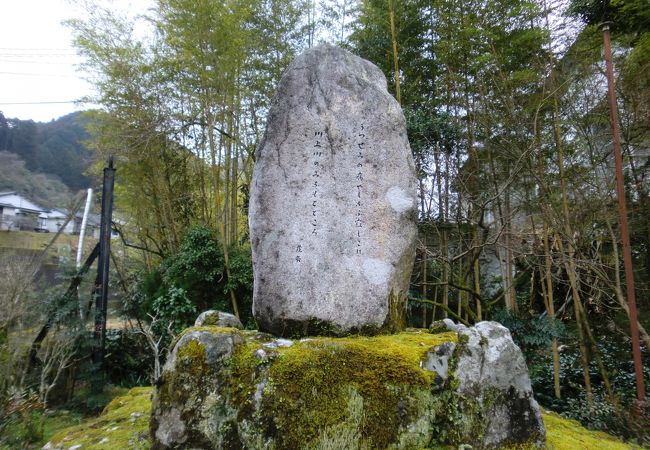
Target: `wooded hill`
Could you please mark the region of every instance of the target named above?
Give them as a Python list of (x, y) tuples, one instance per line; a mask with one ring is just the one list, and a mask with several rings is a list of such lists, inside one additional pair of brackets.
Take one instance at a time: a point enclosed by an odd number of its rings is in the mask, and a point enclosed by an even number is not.
[(47, 123), (7, 118), (0, 111), (0, 158), (2, 170), (0, 172), (0, 190), (14, 190), (28, 196), (34, 201), (49, 206), (66, 206), (72, 193), (91, 186), (91, 179), (84, 174), (91, 162), (91, 155), (84, 143), (90, 137), (85, 127), (87, 122), (82, 113), (73, 113)]

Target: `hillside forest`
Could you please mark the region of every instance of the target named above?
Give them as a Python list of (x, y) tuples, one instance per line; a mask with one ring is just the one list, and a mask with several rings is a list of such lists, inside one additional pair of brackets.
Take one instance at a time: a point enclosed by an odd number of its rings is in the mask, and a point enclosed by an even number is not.
[(0, 111), (0, 187), (0, 191), (15, 191), (45, 208), (57, 207), (62, 208), (69, 205), (77, 191), (91, 187), (91, 179), (83, 174), (92, 162), (92, 155), (84, 145), (89, 136), (86, 130), (87, 121), (78, 113), (73, 113), (47, 123), (7, 118)]
[[(419, 182), (419, 244), (407, 305), (408, 326), (426, 327), (444, 318), (468, 324), (492, 319), (507, 325), (526, 356), (535, 394), (543, 407), (641, 445), (650, 445), (650, 402), (637, 400), (616, 191), (601, 24), (610, 20), (625, 184), (644, 379), (650, 382), (650, 8), (645, 0), (228, 0), (158, 0), (144, 17), (124, 17), (99, 2), (88, 1), (87, 18), (68, 21), (75, 45), (94, 84), (97, 109), (65, 120), (82, 120), (94, 163), (83, 177), (56, 170), (61, 151), (78, 165), (88, 158), (80, 147), (62, 146), (35, 158), (37, 145), (27, 123), (13, 125), (12, 155), (0, 151), (0, 160), (29, 170), (54, 174), (73, 191), (92, 178), (96, 182), (105, 161), (112, 154), (117, 170), (115, 205), (119, 235), (111, 264), (112, 319), (103, 376), (111, 386), (151, 385), (158, 377), (173, 338), (209, 307), (238, 314), (248, 328), (256, 328), (251, 314), (252, 274), (247, 218), (248, 196), (256, 148), (262, 138), (269, 105), (282, 72), (299, 52), (327, 40), (375, 63), (386, 76), (389, 90), (403, 107)], [(74, 268), (66, 279), (44, 293), (28, 282), (0, 291), (3, 304), (24, 305), (17, 314), (0, 314), (1, 371), (0, 412), (17, 428), (16, 392), (43, 408), (67, 407), (88, 414), (96, 410), (106, 392), (91, 389), (98, 374), (89, 357), (88, 316), (78, 307), (90, 298), (88, 280), (77, 293), (67, 290)], [(35, 366), (26, 370), (16, 335), (29, 347), (36, 328), (47, 321), (53, 325)], [(55, 133), (59, 120), (41, 129), (39, 139), (67, 139)], [(0, 119), (0, 145), (8, 128)]]

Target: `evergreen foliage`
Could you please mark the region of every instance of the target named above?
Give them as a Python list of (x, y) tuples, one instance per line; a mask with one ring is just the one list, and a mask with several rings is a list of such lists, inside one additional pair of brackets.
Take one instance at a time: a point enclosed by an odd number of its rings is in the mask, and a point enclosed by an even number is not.
[(3, 169), (0, 172), (0, 192), (14, 191), (24, 196), (42, 207), (57, 207), (61, 208), (66, 207), (71, 204), (72, 198), (72, 194), (70, 190), (58, 177), (41, 173), (35, 173), (26, 168), (26, 164), (17, 154), (6, 151), (0, 151), (0, 165)]
[(183, 239), (178, 252), (164, 259), (158, 267), (144, 276), (141, 282), (139, 291), (135, 293), (135, 303), (129, 305), (125, 312), (129, 315), (146, 319), (148, 314), (160, 320), (157, 333), (163, 334), (170, 322), (174, 333), (178, 333), (188, 326), (192, 325), (200, 312), (210, 309), (232, 312), (229, 295), (230, 288), (235, 291), (242, 307), (242, 323), (251, 323), (252, 277), (252, 269), (250, 249), (244, 246), (232, 252), (230, 270), (230, 277), (226, 274), (222, 249), (212, 230), (202, 226), (190, 227)]
[[(26, 169), (35, 174), (44, 174), (55, 180), (59, 180), (72, 192), (89, 187), (90, 180), (85, 173), (91, 162), (91, 156), (84, 143), (89, 137), (86, 128), (86, 120), (81, 113), (72, 113), (48, 123), (37, 123), (30, 120), (6, 119), (0, 111), (0, 152), (5, 151), (16, 154), (24, 163)], [(43, 181), (35, 179), (27, 173), (27, 179), (22, 184), (35, 184)], [(14, 190), (22, 191), (17, 186)]]

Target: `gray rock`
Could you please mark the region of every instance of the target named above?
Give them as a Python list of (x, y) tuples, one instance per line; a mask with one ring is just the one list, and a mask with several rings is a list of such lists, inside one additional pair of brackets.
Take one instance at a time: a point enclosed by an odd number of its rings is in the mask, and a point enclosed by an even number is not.
[[(493, 322), (483, 322), (460, 332), (457, 343), (451, 332), (445, 337), (414, 331), (406, 331), (410, 338), (394, 337), (393, 347), (384, 335), (379, 338), (315, 338), (293, 342), (291, 347), (281, 346), (268, 350), (267, 336), (253, 332), (224, 330), (219, 328), (187, 330), (175, 346), (153, 398), (150, 432), (153, 450), (173, 448), (202, 449), (246, 449), (253, 450), (295, 448), (345, 449), (386, 448), (405, 450), (420, 448), (466, 448), (489, 449), (504, 448), (510, 445), (544, 443), (544, 430), (538, 406), (534, 400), (522, 355), (505, 328)], [(424, 356), (419, 362), (410, 357), (412, 350)], [(437, 376), (431, 377), (423, 369), (435, 372)], [(405, 344), (414, 346), (405, 353)]]
[(243, 326), (240, 320), (232, 314), (214, 310), (209, 310), (201, 313), (196, 320), (194, 326), (210, 326), (231, 327), (239, 329), (243, 329)]
[(280, 347), (291, 347), (294, 343), (292, 340), (279, 338), (271, 342), (265, 343), (264, 342), (263, 346), (270, 349), (274, 349)]
[[(184, 348), (192, 341), (197, 341), (203, 350), (204, 348), (204, 359), (208, 366), (215, 366), (221, 363), (221, 361), (231, 356), (233, 350), (235, 346), (243, 342), (243, 338), (237, 334), (233, 333), (212, 333), (200, 331), (189, 331), (181, 336), (168, 358), (163, 369), (163, 377), (166, 371), (171, 371), (175, 370), (179, 350)], [(195, 362), (194, 359), (186, 362), (191, 363)], [(196, 357), (192, 355), (188, 355), (187, 358)]]
[(448, 318), (446, 318), (442, 320), (442, 321), (447, 328), (448, 330), (453, 331), (459, 332), (467, 329), (466, 325), (461, 324), (457, 324), (452, 320)]
[(158, 420), (159, 425), (155, 431), (155, 438), (164, 446), (169, 447), (173, 445), (182, 444), (187, 440), (185, 424), (181, 418), (180, 411), (176, 408), (172, 408), (161, 415)]
[(447, 342), (436, 347), (427, 353), (425, 361), (423, 363), (423, 368), (427, 370), (435, 372), (438, 376), (435, 381), (439, 387), (443, 385), (448, 378), (449, 366), (449, 362), (453, 355), (456, 348), (456, 344), (452, 342)]
[(472, 327), (459, 329), (459, 340), (462, 344), (455, 372), (459, 383), (458, 392), (467, 398), (471, 398), (487, 409), (485, 416), (488, 422), (483, 437), (483, 445), (487, 447), (495, 446), (503, 442), (520, 442), (524, 436), (537, 438), (540, 443), (544, 441), (545, 433), (539, 406), (534, 398), (526, 364), (522, 352), (512, 339), (509, 330), (497, 322), (481, 322)]
[(334, 46), (322, 45), (306, 51), (291, 64), (281, 80), (269, 114), (265, 136), (257, 151), (251, 190), (249, 218), (253, 253), (254, 279), (254, 314), (260, 329), (282, 336), (301, 334), (341, 334), (353, 331), (372, 333), (383, 327), (393, 326), (401, 315), (415, 253), (416, 223), (416, 176), (401, 108), (387, 91), (385, 76), (371, 63)]
[[(157, 384), (161, 387), (154, 392), (150, 428), (151, 435), (155, 444), (153, 448), (197, 448), (192, 446), (184, 446), (185, 442), (194, 439), (198, 425), (204, 417), (202, 408), (209, 410), (211, 405), (218, 401), (214, 396), (214, 390), (222, 387), (208, 382), (208, 380), (216, 381), (214, 377), (223, 367), (225, 363), (232, 355), (236, 347), (244, 342), (244, 338), (237, 332), (228, 332), (212, 333), (200, 329), (185, 332), (175, 345), (165, 364), (161, 378)], [(218, 433), (209, 427), (202, 427), (201, 433), (212, 436)]]

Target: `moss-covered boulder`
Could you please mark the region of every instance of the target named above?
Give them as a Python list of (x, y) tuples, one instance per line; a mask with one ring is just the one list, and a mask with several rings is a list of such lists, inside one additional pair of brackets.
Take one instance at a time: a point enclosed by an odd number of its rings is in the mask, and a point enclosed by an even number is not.
[(243, 329), (244, 328), (240, 320), (233, 314), (215, 310), (208, 310), (201, 313), (197, 318), (194, 325), (195, 327), (206, 326), (232, 327), (233, 328)]
[[(370, 337), (310, 338), (294, 341), (275, 338), (267, 334), (220, 327), (196, 327), (187, 330), (176, 343), (154, 395), (150, 428), (154, 449), (178, 448), (225, 449), (400, 449), (439, 448), (467, 444), (475, 448), (496, 448), (519, 443), (538, 445), (544, 441), (544, 430), (538, 406), (533, 399), (523, 358), (506, 329), (495, 323), (484, 323), (480, 327), (435, 333), (424, 330), (411, 330), (399, 334)], [(458, 371), (462, 367), (476, 378), (471, 380)]]

